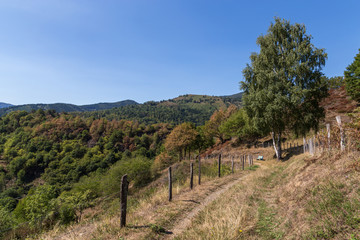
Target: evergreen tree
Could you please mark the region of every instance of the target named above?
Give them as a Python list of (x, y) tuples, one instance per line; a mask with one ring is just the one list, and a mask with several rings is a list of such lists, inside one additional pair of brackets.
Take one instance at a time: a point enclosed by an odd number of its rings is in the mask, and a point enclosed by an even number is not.
[(360, 50), (359, 48), (359, 52), (355, 57), (355, 59), (352, 64), (349, 65), (344, 72), (345, 80), (345, 84), (347, 92), (353, 99), (359, 102), (360, 102)]
[(312, 37), (306, 34), (306, 29), (304, 25), (300, 24), (291, 25), (290, 22), (279, 18), (275, 18), (275, 23), (271, 24), (266, 35), (258, 36), (257, 43), (260, 47), (260, 53), (254, 53), (250, 56), (251, 64), (246, 67), (243, 71), (245, 81), (241, 82), (241, 87), (244, 91), (243, 101), (246, 110), (250, 118), (252, 118), (256, 127), (263, 132), (272, 133), (275, 151), (278, 159), (281, 159), (281, 146), (280, 142), (282, 134), (286, 129), (292, 130), (297, 134), (305, 135), (312, 128), (317, 130), (320, 118), (324, 116), (324, 111), (319, 105), (320, 100), (324, 98), (327, 94), (327, 88), (326, 84), (321, 77), (323, 75), (321, 71), (325, 63), (327, 56), (323, 49), (316, 48), (311, 42)]

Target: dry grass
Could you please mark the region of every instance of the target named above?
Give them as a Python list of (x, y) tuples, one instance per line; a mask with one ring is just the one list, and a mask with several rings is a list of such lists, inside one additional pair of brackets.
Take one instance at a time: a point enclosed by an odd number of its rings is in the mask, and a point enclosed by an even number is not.
[[(203, 176), (200, 187), (194, 180), (194, 190), (190, 191), (188, 181), (178, 181), (173, 187), (174, 198), (172, 202), (167, 201), (167, 188), (161, 180), (142, 192), (136, 200), (129, 200), (128, 227), (120, 229), (119, 224), (119, 204), (118, 200), (108, 203), (108, 209), (105, 214), (66, 228), (56, 228), (52, 231), (37, 238), (46, 239), (165, 239), (174, 237), (173, 233), (168, 235), (165, 231), (171, 231), (176, 234), (175, 239), (348, 239), (356, 240), (360, 238), (360, 207), (355, 203), (360, 201), (360, 174), (356, 167), (360, 161), (360, 154), (355, 152), (342, 155), (338, 152), (325, 153), (321, 156), (312, 157), (306, 154), (295, 156), (285, 162), (279, 162), (271, 159), (273, 155), (272, 149), (254, 149), (253, 155), (260, 150), (268, 161), (260, 162), (261, 167), (253, 171), (239, 171), (239, 164), (236, 165), (236, 173), (219, 178), (215, 178), (211, 176)], [(198, 203), (205, 203), (207, 198), (209, 202), (200, 208)], [(222, 193), (218, 196), (214, 196), (216, 192)], [(327, 196), (338, 196), (333, 198)]]
[(265, 193), (260, 191), (257, 187), (259, 183), (259, 179), (270, 177), (269, 166), (275, 163), (274, 162), (262, 164), (260, 169), (244, 177), (242, 183), (235, 186), (225, 193), (218, 199), (211, 204), (197, 216), (192, 225), (180, 236), (175, 239), (235, 239), (245, 235), (246, 232), (252, 232), (256, 224), (256, 217), (257, 213), (254, 209), (261, 195)]
[[(223, 186), (234, 181), (246, 173), (253, 172), (248, 170), (244, 172), (239, 170), (240, 166), (237, 162), (236, 167), (236, 174), (226, 176), (218, 178), (210, 173), (217, 167), (207, 167), (208, 174), (202, 174), (202, 184), (198, 186), (196, 174), (194, 177), (194, 189), (190, 191), (188, 177), (182, 181), (178, 181), (173, 184), (173, 202), (167, 202), (168, 192), (166, 179), (167, 177), (166, 173), (155, 182), (140, 192), (137, 196), (133, 196), (129, 198), (128, 203), (129, 208), (127, 218), (128, 227), (120, 229), (119, 224), (119, 200), (115, 199), (103, 205), (108, 208), (102, 215), (91, 218), (87, 218), (79, 224), (75, 224), (67, 227), (56, 227), (52, 230), (40, 236), (33, 237), (33, 239), (124, 239), (155, 239), (167, 237), (162, 231), (172, 229), (174, 225), (179, 224), (182, 219), (186, 218), (188, 213), (198, 206), (205, 198), (218, 190)], [(182, 169), (176, 168), (180, 179)], [(188, 164), (183, 163), (188, 173)], [(197, 166), (196, 163), (194, 172), (197, 173)], [(229, 168), (224, 167), (225, 170), (229, 173)], [(213, 161), (208, 161), (211, 166)], [(203, 167), (207, 166), (204, 162)]]
[(354, 240), (360, 238), (360, 211), (358, 207), (360, 202), (360, 178), (359, 173), (351, 167), (354, 163), (360, 161), (359, 153), (352, 153), (342, 156), (335, 152), (322, 156), (312, 157), (302, 154), (286, 162), (280, 163), (274, 161), (264, 164), (261, 169), (246, 177), (244, 182), (234, 187), (210, 205), (195, 218), (192, 225), (177, 239), (350, 239)]

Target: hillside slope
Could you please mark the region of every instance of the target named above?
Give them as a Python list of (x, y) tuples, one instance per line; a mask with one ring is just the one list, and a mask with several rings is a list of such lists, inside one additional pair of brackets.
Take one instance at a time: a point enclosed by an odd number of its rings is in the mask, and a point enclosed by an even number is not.
[(206, 208), (194, 219), (191, 225), (177, 239), (288, 239), (360, 239), (360, 172), (352, 167), (359, 164), (359, 153), (350, 153), (342, 156), (333, 152), (331, 156), (327, 154), (314, 157), (302, 154), (292, 158), (286, 162), (267, 162), (267, 168), (260, 169), (241, 183), (235, 186)]
[(344, 119), (348, 120), (347, 114), (353, 112), (358, 105), (358, 103), (350, 98), (347, 94), (344, 86), (341, 87), (336, 89), (330, 89), (329, 92), (329, 96), (323, 100), (320, 104), (325, 110), (326, 118), (325, 117), (325, 122), (331, 122), (335, 121), (335, 116), (339, 115), (343, 117), (344, 117)]
[(146, 102), (143, 104), (125, 106), (107, 110), (81, 113), (80, 116), (90, 117), (90, 116), (98, 118), (100, 117), (109, 119), (110, 120), (117, 119), (115, 120), (123, 119), (134, 120), (144, 124), (165, 123), (170, 123), (176, 125), (185, 122), (191, 122), (197, 125), (201, 125), (205, 123), (216, 110), (223, 109), (232, 104), (239, 106), (241, 105), (241, 94), (221, 97), (202, 95), (184, 95), (176, 98), (157, 102), (153, 101)]
[(3, 108), (5, 108), (13, 106), (12, 104), (11, 104), (0, 102), (0, 109)]
[[(296, 151), (292, 151), (292, 156), (288, 161), (279, 162), (272, 158), (273, 153), (271, 148), (258, 148), (248, 149), (238, 148), (236, 153), (259, 154), (264, 155), (266, 161), (256, 161), (257, 168), (247, 168), (243, 172), (239, 159), (235, 159), (235, 173), (219, 178), (215, 177), (205, 177), (202, 185), (194, 184), (194, 190), (188, 189), (188, 177), (174, 185), (174, 197), (172, 202), (167, 202), (167, 172), (163, 171), (163, 177), (159, 178), (156, 185), (151, 185), (140, 194), (131, 196), (129, 200), (130, 206), (126, 228), (119, 228), (119, 205), (117, 197), (113, 203), (107, 202), (101, 209), (89, 211), (88, 218), (81, 223), (62, 229), (56, 229), (41, 236), (42, 239), (173, 239), (181, 240), (204, 239), (348, 239), (358, 239), (360, 235), (360, 154), (356, 152), (350, 152), (342, 155), (336, 150), (329, 153), (325, 152), (321, 155), (313, 156)], [(180, 176), (178, 172), (187, 170), (188, 162), (183, 162), (179, 167), (175, 167), (175, 179)], [(224, 159), (224, 168), (230, 164), (229, 159)], [(95, 220), (91, 217), (94, 211), (96, 216)], [(106, 209), (111, 206), (110, 214)], [(207, 163), (211, 165), (214, 158)]]
[(113, 103), (102, 103), (86, 105), (78, 105), (61, 103), (49, 104), (29, 104), (13, 106), (7, 106), (5, 107), (0, 109), (0, 116), (4, 115), (13, 111), (22, 111), (24, 110), (29, 112), (33, 110), (39, 110), (37, 109), (48, 110), (54, 110), (57, 112), (77, 112), (92, 111), (108, 109), (116, 107), (124, 106), (129, 105), (138, 104), (138, 103), (132, 100), (123, 100), (125, 101), (121, 101)]

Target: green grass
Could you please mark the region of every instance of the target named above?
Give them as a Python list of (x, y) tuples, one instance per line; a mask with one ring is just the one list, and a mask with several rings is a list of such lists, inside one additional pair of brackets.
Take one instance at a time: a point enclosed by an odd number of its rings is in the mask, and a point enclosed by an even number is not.
[(287, 175), (282, 174), (284, 167), (282, 166), (277, 166), (274, 171), (273, 170), (269, 176), (267, 176), (263, 177), (258, 180), (260, 181), (262, 186), (267, 188), (271, 188), (277, 185), (281, 179), (282, 180), (281, 178), (285, 178)]
[(307, 210), (310, 213), (311, 217), (310, 221), (315, 222), (309, 233), (305, 234), (304, 238), (309, 239), (331, 239), (338, 235), (342, 236), (348, 233), (352, 233), (351, 239), (359, 239), (360, 235), (360, 195), (358, 191), (349, 196), (352, 187), (341, 183), (328, 182), (330, 183), (317, 186), (311, 191), (311, 198), (308, 203)]
[(255, 232), (264, 239), (280, 239), (283, 237), (284, 233), (278, 229), (279, 224), (280, 226), (280, 222), (276, 217), (276, 212), (272, 208), (268, 207), (265, 201), (261, 200), (260, 201), (258, 211), (258, 220), (255, 228)]
[(257, 165), (253, 165), (249, 167), (248, 166), (248, 170), (254, 171), (261, 166)]

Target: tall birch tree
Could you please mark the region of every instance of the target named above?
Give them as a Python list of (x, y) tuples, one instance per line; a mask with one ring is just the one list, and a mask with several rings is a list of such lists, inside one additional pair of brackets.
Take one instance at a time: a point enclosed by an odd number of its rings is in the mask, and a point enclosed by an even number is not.
[(243, 75), (245, 80), (240, 83), (241, 87), (244, 91), (243, 102), (248, 115), (252, 118), (256, 127), (263, 132), (271, 133), (273, 138), (274, 148), (278, 160), (281, 159), (281, 138), (284, 131), (288, 129), (293, 131), (298, 135), (304, 135), (311, 129), (317, 130), (319, 124), (319, 120), (324, 116), (324, 109), (320, 107), (319, 103), (323, 98), (327, 96), (327, 88), (326, 84), (322, 79), (322, 67), (324, 66), (327, 55), (323, 49), (316, 48), (311, 42), (312, 36), (306, 34), (306, 30), (305, 25), (296, 23), (292, 25), (290, 22), (279, 18), (275, 18), (275, 22), (270, 25), (266, 35), (258, 36), (257, 43), (260, 48), (260, 53), (252, 53), (250, 57), (251, 63), (247, 65), (243, 71)]

